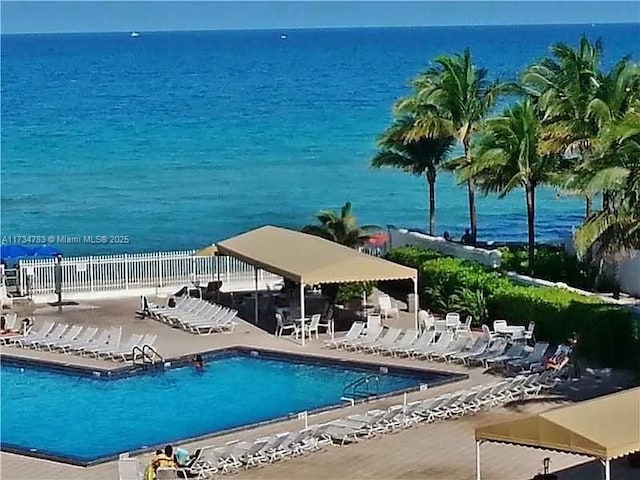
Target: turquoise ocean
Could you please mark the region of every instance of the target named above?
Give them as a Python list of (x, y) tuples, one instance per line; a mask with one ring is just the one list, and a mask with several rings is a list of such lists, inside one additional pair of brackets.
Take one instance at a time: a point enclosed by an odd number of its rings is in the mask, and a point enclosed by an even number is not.
[[(524, 66), (547, 54), (550, 43), (561, 41), (576, 44), (581, 33), (604, 41), (606, 67), (624, 55), (640, 58), (639, 25), (532, 26), (141, 33), (136, 39), (126, 33), (1, 36), (1, 231), (4, 242), (20, 237), (118, 236), (124, 243), (59, 245), (66, 255), (165, 250), (197, 248), (267, 223), (296, 228), (312, 221), (313, 214), (321, 208), (335, 208), (350, 200), (361, 222), (424, 229), (427, 223), (425, 179), (389, 170), (376, 171), (369, 167), (377, 136), (389, 123), (393, 101), (408, 92), (408, 81), (437, 55), (459, 52), (469, 45), (476, 61), (500, 79), (513, 79)], [(508, 199), (482, 198), (478, 202), (480, 238), (487, 240), (526, 240), (524, 196), (516, 191)], [(540, 241), (554, 241), (565, 235), (583, 217), (583, 201), (546, 190), (538, 195), (537, 227)], [(437, 230), (461, 234), (468, 221), (466, 194), (450, 175), (440, 175), (437, 188)]]

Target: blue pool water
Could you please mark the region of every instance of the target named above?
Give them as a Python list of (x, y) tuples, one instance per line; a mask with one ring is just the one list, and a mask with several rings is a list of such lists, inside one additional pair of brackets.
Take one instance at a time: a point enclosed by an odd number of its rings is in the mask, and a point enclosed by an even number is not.
[[(3, 448), (7, 446), (24, 450), (36, 449), (38, 453), (64, 457), (75, 462), (90, 462), (124, 452), (216, 432), (281, 417), (300, 412), (339, 404), (344, 386), (367, 372), (352, 366), (306, 363), (280, 358), (253, 357), (243, 352), (208, 360), (205, 371), (199, 372), (190, 366), (178, 367), (162, 372), (144, 373), (113, 379), (105, 379), (38, 369), (21, 368), (4, 364), (1, 368), (2, 380), (1, 403), (2, 422), (1, 429)], [(380, 377), (379, 394), (409, 389), (423, 383), (440, 382), (448, 378), (446, 374), (428, 373), (413, 376), (391, 373)]]

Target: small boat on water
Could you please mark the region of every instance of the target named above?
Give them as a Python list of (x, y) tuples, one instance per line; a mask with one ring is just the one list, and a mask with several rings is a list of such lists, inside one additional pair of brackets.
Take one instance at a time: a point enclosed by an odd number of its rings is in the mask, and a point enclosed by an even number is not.
[(281, 34), (280, 37), (282, 39), (287, 39), (287, 35), (285, 34)]
[(137, 32), (133, 31), (132, 33), (131, 31), (130, 37), (139, 37), (140, 34)]

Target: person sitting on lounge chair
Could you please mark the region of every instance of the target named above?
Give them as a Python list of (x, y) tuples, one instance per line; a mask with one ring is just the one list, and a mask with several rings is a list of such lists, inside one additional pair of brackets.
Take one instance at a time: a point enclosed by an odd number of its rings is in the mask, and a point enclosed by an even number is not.
[(545, 370), (553, 370), (557, 372), (561, 371), (569, 362), (569, 356), (565, 355), (556, 355), (558, 356), (553, 356), (548, 359), (544, 364)]
[(177, 468), (173, 455), (173, 448), (171, 445), (167, 445), (164, 450), (157, 450), (155, 456), (147, 467), (145, 471), (144, 480), (154, 480), (156, 476), (156, 471), (160, 468)]

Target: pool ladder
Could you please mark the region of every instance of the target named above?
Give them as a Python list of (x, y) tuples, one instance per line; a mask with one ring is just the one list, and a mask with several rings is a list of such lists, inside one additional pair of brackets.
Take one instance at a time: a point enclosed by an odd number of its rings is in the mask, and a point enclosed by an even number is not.
[(137, 365), (138, 353), (141, 360), (141, 365), (146, 366), (150, 365), (152, 366), (156, 364), (156, 361), (159, 361), (162, 366), (164, 363), (164, 359), (157, 351), (153, 346), (146, 344), (141, 347), (137, 345), (134, 346), (132, 350), (133, 358), (133, 364)]
[(378, 395), (379, 389), (379, 374), (369, 374), (354, 381), (348, 384), (344, 387), (341, 399), (343, 401), (347, 401), (354, 405), (357, 399), (368, 399), (369, 397)]

